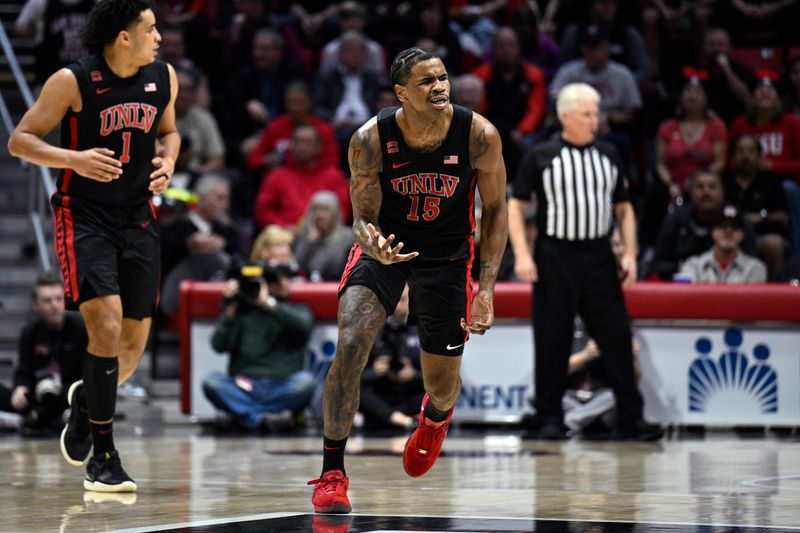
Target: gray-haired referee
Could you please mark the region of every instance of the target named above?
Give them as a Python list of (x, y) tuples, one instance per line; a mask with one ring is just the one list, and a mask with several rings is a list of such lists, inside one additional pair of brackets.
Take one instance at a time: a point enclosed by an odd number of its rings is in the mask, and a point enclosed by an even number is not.
[[(621, 160), (612, 146), (595, 139), (598, 123), (599, 94), (589, 84), (577, 83), (565, 86), (557, 97), (557, 113), (562, 125), (562, 135), (535, 146), (521, 161), (513, 187), (513, 197), (509, 202), (509, 228), (515, 259), (515, 272), (520, 280), (534, 283), (535, 404), (536, 419), (529, 429), (534, 429), (538, 438), (556, 440), (565, 438), (566, 432), (563, 422), (562, 397), (566, 388), (575, 314), (579, 314), (600, 349), (616, 399), (618, 412), (617, 437), (623, 439), (652, 440), (662, 437), (661, 427), (646, 423), (643, 418), (643, 402), (634, 374), (631, 327), (620, 284), (620, 271), (625, 285), (636, 281), (636, 224)], [(537, 220), (539, 235), (535, 247), (535, 262), (525, 236), (523, 211), (532, 198), (534, 192), (538, 201)], [(615, 216), (621, 230), (625, 251), (618, 269), (609, 241)]]

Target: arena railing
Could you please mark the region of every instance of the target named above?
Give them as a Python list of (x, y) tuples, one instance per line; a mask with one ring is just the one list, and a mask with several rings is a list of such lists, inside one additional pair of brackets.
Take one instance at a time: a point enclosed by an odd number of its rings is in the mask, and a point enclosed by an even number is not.
[[(44, 228), (49, 221), (52, 214), (49, 204), (49, 200), (55, 190), (54, 182), (49, 168), (19, 160), (22, 167), (30, 173), (38, 173), (38, 179), (29, 179), (27, 200), (28, 216), (32, 227), (41, 268), (44, 274), (52, 274), (51, 248), (47, 244)], [(0, 43), (27, 109), (33, 105), (33, 95), (20, 67), (12, 46), (4, 27), (0, 24)], [(15, 127), (5, 99), (0, 90), (0, 117), (9, 136)]]

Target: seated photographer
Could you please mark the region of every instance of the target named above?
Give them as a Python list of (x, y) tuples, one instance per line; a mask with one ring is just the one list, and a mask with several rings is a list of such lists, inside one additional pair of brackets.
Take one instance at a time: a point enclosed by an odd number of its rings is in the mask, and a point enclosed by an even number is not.
[(419, 406), (425, 392), (420, 368), (419, 345), (416, 328), (407, 324), (409, 309), (408, 288), (407, 285), (393, 314), (388, 318), (384, 327), (374, 344), (369, 361), (362, 375), (359, 411), (363, 414), (365, 428), (380, 428), (397, 427), (407, 429), (413, 428), (415, 420), (413, 416), (418, 414)]
[(24, 326), (20, 336), (18, 358), (14, 372), (12, 390), (0, 384), (0, 411), (9, 412), (2, 417), (4, 426), (23, 426), (34, 431), (61, 430), (62, 424), (61, 416), (68, 407), (67, 395), (70, 385), (81, 378), (83, 356), (88, 342), (86, 330), (80, 315), (66, 313), (63, 287), (60, 282), (49, 278), (39, 278), (32, 291), (32, 309), (36, 317)]
[(223, 313), (216, 324), (211, 341), (212, 348), (219, 353), (231, 353), (227, 374), (213, 371), (203, 382), (203, 392), (215, 407), (230, 414), (238, 425), (246, 429), (270, 432), (286, 431), (294, 427), (295, 416), (308, 405), (316, 385), (315, 376), (303, 369), (306, 350), (313, 325), (313, 315), (306, 305), (289, 303), (290, 281), (294, 274), (293, 269), (286, 263), (254, 263), (238, 267), (223, 288)]

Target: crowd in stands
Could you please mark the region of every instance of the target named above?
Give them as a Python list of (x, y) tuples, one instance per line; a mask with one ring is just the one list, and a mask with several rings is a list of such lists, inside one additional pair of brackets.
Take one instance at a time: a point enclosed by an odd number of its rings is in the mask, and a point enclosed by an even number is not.
[[(297, 280), (339, 281), (351, 245), (347, 150), (352, 132), (383, 107), (397, 105), (386, 67), (398, 51), (414, 45), (434, 51), (442, 58), (452, 82), (452, 100), (486, 116), (500, 131), (509, 183), (525, 150), (558, 132), (553, 98), (566, 83), (587, 82), (602, 96), (599, 138), (614, 144), (627, 168), (641, 245), (639, 278), (712, 282), (796, 280), (800, 253), (800, 34), (791, 26), (800, 14), (800, 2), (791, 0), (422, 0), (390, 2), (155, 0), (154, 7), (162, 37), (159, 56), (176, 68), (180, 90), (175, 106), (182, 147), (171, 190), (160, 198), (163, 250), (162, 315), (169, 317), (175, 313), (181, 279), (227, 279), (231, 266), (248, 259), (294, 264)], [(74, 27), (56, 22), (59, 17), (77, 24), (93, 3), (53, 0), (43, 11), (38, 0), (29, 0), (16, 25), (18, 34), (38, 38), (37, 69), (39, 81), (83, 52), (72, 48)], [(407, 425), (409, 413), (394, 407), (372, 416), (390, 424)], [(513, 280), (513, 257), (509, 248), (499, 280)], [(60, 43), (64, 53), (53, 58), (53, 43)], [(531, 235), (536, 238), (535, 217), (530, 215)]]
[[(599, 137), (614, 143), (628, 169), (642, 248), (640, 278), (670, 279), (689, 256), (710, 249), (712, 214), (723, 202), (737, 206), (745, 215), (743, 250), (766, 262), (769, 281), (782, 279), (787, 261), (800, 253), (800, 38), (785, 23), (800, 12), (800, 2), (735, 0), (532, 0), (367, 2), (274, 2), (239, 0), (233, 2), (157, 0), (154, 5), (162, 38), (159, 55), (177, 69), (180, 91), (175, 113), (184, 145), (172, 188), (189, 192), (164, 198), (165, 210), (178, 206), (180, 227), (197, 226), (209, 183), (199, 178), (211, 174), (230, 185), (224, 218), (237, 235), (225, 235), (225, 247), (199, 251), (245, 258), (258, 232), (274, 223), (294, 233), (293, 250), (301, 258), (301, 275), (312, 280), (337, 280), (348, 250), (340, 241), (350, 221), (347, 149), (351, 133), (384, 106), (396, 105), (386, 66), (398, 51), (413, 45), (432, 49), (442, 57), (452, 81), (453, 101), (486, 115), (500, 130), (510, 180), (525, 149), (559, 131), (552, 98), (563, 85), (581, 80), (595, 87), (602, 96)], [(30, 0), (16, 24), (19, 35), (36, 36), (42, 47), (65, 41), (74, 30), (58, 20), (77, 21), (92, 3), (55, 0), (45, 10)], [(165, 255), (165, 279), (184, 256), (197, 254), (199, 246), (173, 242), (177, 230), (164, 230), (171, 244)], [(340, 221), (328, 228), (309, 212), (311, 199), (324, 190), (337, 196), (338, 206), (321, 200), (315, 209), (338, 209)], [(709, 172), (721, 179), (720, 199), (714, 198), (710, 207), (695, 206), (699, 179)], [(182, 235), (183, 239), (221, 236), (216, 222), (196, 227), (198, 235)], [(51, 52), (37, 55), (42, 77), (59, 66)], [(61, 65), (75, 56), (64, 43)], [(220, 276), (202, 272), (200, 278)], [(320, 253), (328, 264), (320, 267)]]

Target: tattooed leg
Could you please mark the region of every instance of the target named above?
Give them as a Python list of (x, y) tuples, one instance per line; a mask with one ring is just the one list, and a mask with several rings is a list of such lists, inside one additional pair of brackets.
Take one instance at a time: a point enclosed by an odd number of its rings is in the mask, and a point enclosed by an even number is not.
[(386, 313), (375, 294), (364, 286), (352, 286), (346, 289), (340, 300), (338, 311), (338, 340), (335, 357), (326, 380), (323, 405), (324, 419), (324, 437), (335, 440), (341, 440), (349, 435), (353, 417), (359, 404), (360, 394), (360, 377), (367, 362), (370, 350), (386, 319)]

